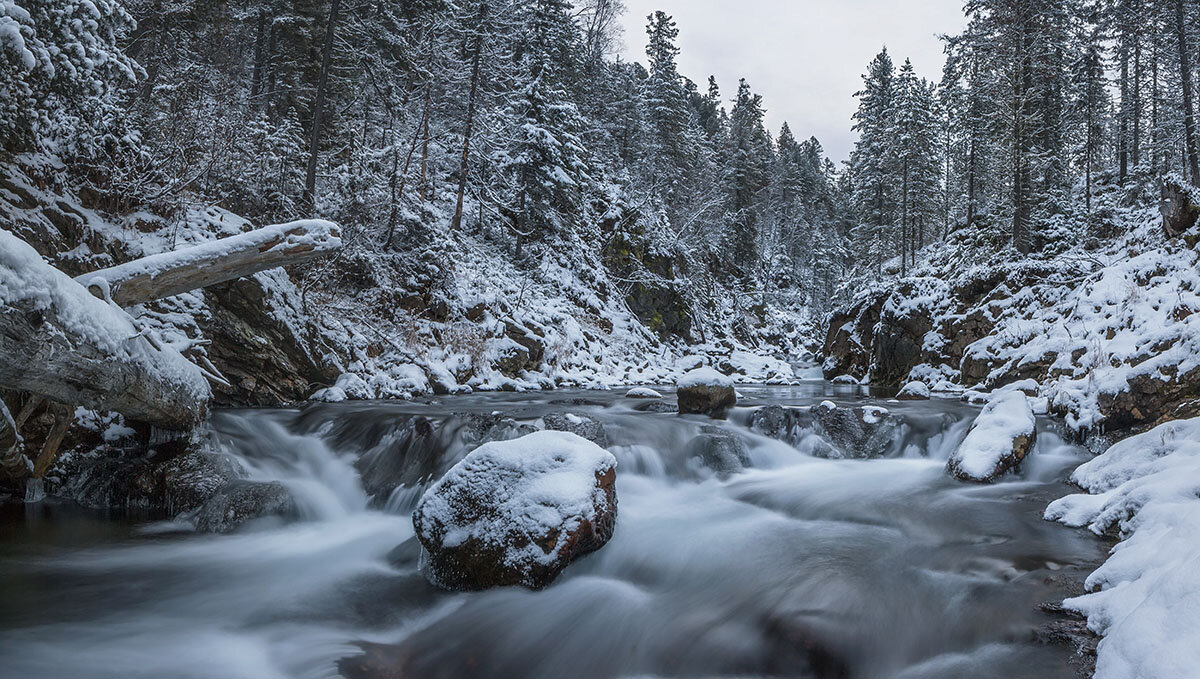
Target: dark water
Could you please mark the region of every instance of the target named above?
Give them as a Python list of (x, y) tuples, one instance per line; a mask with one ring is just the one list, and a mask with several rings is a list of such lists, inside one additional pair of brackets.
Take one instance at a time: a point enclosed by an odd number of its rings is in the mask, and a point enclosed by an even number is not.
[[(785, 444), (753, 435), (741, 424), (756, 404), (866, 403), (856, 389), (815, 382), (799, 387), (741, 387), (743, 405), (723, 427), (747, 437), (753, 468), (724, 480), (712, 476), (684, 452), (706, 419), (638, 412), (618, 391), (479, 394), (424, 402), (318, 405), (304, 411), (225, 411), (213, 423), (229, 453), (242, 459), (256, 478), (283, 480), (298, 498), (305, 520), (223, 536), (194, 534), (175, 523), (128, 523), (56, 503), (6, 508), (0, 524), (0, 675), (14, 677), (211, 677), (216, 678), (337, 677), (339, 659), (360, 654), (358, 642), (376, 643), (371, 656), (399, 677), (905, 677), (1076, 677), (1068, 648), (1034, 642), (1041, 602), (1061, 598), (1104, 556), (1106, 544), (1040, 518), (1047, 501), (1069, 492), (1061, 480), (1088, 455), (1045, 430), (1021, 474), (993, 486), (960, 485), (945, 476), (942, 465), (977, 411), (956, 401), (868, 402), (886, 407), (909, 423), (888, 443), (890, 458), (865, 461), (833, 461), (809, 457)], [(499, 412), (531, 423), (547, 412), (569, 412), (603, 421), (617, 459), (619, 512), (615, 537), (605, 548), (570, 566), (556, 583), (540, 593), (513, 588), (465, 595), (437, 591), (420, 576), (409, 513), (421, 490), (417, 483), (371, 503), (352, 462), (359, 455), (395, 454), (414, 413), (435, 420), (461, 411)], [(442, 465), (467, 452), (462, 444), (451, 444)]]

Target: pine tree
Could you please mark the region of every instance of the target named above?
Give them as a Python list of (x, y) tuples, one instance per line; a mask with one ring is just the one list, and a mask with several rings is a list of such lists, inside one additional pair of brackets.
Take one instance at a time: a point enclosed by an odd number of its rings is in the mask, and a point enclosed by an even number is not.
[(894, 65), (885, 47), (872, 61), (863, 77), (864, 87), (855, 95), (859, 100), (858, 110), (854, 115), (853, 130), (860, 134), (850, 158), (850, 171), (853, 187), (852, 202), (857, 206), (859, 226), (858, 239), (868, 260), (873, 262), (876, 269), (880, 268), (889, 249), (890, 231), (895, 209), (896, 187), (894, 183), (894, 150), (892, 141), (895, 98)]

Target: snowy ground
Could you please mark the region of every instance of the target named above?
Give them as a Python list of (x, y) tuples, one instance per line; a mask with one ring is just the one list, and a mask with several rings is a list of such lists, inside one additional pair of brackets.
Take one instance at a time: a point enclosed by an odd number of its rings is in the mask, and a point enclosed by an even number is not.
[(1099, 645), (1095, 679), (1172, 679), (1195, 676), (1200, 663), (1200, 550), (1200, 418), (1170, 422), (1115, 444), (1107, 452), (1077, 468), (1071, 480), (1089, 492), (1058, 499), (1047, 508), (1046, 518), (1075, 526), (1086, 526), (1098, 534), (1118, 533), (1123, 540), (1113, 548), (1111, 557), (1085, 581), (1089, 593), (1064, 601), (1065, 606), (1086, 615), (1091, 629), (1104, 637)]

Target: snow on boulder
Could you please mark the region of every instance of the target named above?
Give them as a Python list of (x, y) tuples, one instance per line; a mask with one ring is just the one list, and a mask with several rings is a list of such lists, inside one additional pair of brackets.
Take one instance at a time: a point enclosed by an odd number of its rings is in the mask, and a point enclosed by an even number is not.
[(627, 391), (624, 398), (637, 399), (661, 399), (663, 395), (653, 389), (646, 387), (635, 387)]
[(708, 367), (700, 367), (685, 373), (677, 382), (677, 399), (680, 413), (700, 413), (719, 418), (724, 417), (726, 411), (737, 402), (733, 379)]
[(500, 586), (522, 585), (536, 590), (549, 585), (573, 559), (602, 547), (612, 536), (616, 520), (615, 457), (597, 445), (572, 433), (544, 430), (512, 440), (488, 442), (468, 454), (425, 492), (412, 516), (416, 534), (424, 549), (422, 564), (427, 578), (434, 584), (452, 590), (477, 590)]
[(930, 387), (923, 382), (919, 381), (911, 381), (902, 387), (896, 397), (897, 400), (928, 400), (931, 395)]
[(947, 470), (959, 480), (990, 483), (1005, 473), (1017, 467), (1033, 448), (1037, 435), (1035, 417), (1027, 397), (1019, 391), (1010, 391), (995, 394), (976, 419), (963, 442), (947, 461)]

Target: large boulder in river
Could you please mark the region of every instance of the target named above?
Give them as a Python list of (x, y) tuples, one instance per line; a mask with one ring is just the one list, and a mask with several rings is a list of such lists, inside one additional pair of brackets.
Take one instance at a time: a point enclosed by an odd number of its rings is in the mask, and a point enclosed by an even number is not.
[(492, 587), (518, 585), (537, 589), (547, 586), (573, 559), (602, 547), (612, 536), (616, 520), (615, 458), (601, 447), (572, 433), (544, 430), (514, 440), (489, 442), (472, 451), (424, 494), (412, 516), (416, 534), (424, 549), (423, 570), (433, 584), (452, 590), (478, 590)]
[(686, 373), (677, 381), (677, 400), (680, 413), (696, 413), (707, 414), (715, 418), (723, 418), (730, 407), (736, 403), (736, 392), (731, 378), (707, 367), (700, 367)]
[(1037, 435), (1035, 417), (1026, 395), (1016, 390), (997, 393), (976, 419), (963, 442), (947, 461), (947, 471), (960, 480), (984, 483), (992, 482), (1002, 475), (1016, 468), (1034, 447)]

